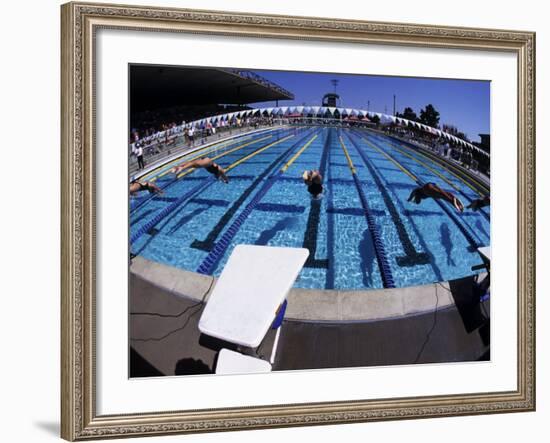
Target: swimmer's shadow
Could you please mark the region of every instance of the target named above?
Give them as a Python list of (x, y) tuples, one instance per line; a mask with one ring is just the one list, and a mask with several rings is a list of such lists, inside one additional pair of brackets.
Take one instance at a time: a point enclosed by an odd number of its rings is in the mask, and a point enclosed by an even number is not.
[(431, 261), (431, 256), (427, 253), (417, 253), (404, 256), (396, 257), (397, 264), (401, 267), (411, 267), (415, 266), (429, 264)]
[[(401, 267), (411, 267), (419, 265), (423, 265), (431, 263), (431, 255), (427, 253), (415, 253), (403, 256), (396, 257), (397, 264)], [(476, 247), (470, 244), (467, 248), (468, 252), (472, 253), (477, 251)]]

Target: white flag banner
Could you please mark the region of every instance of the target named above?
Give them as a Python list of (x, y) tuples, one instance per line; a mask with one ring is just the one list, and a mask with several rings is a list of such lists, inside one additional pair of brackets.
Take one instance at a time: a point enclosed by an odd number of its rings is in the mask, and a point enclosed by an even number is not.
[(304, 111), (304, 106), (298, 106), (295, 108), (295, 112), (299, 113), (303, 113)]
[(334, 114), (337, 108), (333, 107), (328, 107), (326, 108), (330, 114), (334, 116)]

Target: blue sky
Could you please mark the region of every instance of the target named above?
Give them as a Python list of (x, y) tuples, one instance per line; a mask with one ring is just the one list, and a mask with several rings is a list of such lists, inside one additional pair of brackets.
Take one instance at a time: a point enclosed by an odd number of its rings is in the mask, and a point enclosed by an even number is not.
[[(445, 123), (453, 125), (468, 135), (472, 141), (479, 141), (478, 133), (490, 133), (490, 82), (484, 81), (417, 78), (379, 76), (270, 71), (254, 71), (295, 94), (295, 101), (279, 101), (279, 106), (296, 105), (320, 105), (323, 94), (334, 91), (330, 79), (340, 80), (336, 90), (341, 99), (341, 106), (365, 109), (370, 100), (370, 111), (393, 113), (393, 94), (396, 94), (396, 110), (401, 113), (405, 107), (411, 107), (419, 116), (420, 110), (430, 103), (440, 112), (440, 125)], [(274, 106), (274, 102), (254, 103), (254, 107)]]

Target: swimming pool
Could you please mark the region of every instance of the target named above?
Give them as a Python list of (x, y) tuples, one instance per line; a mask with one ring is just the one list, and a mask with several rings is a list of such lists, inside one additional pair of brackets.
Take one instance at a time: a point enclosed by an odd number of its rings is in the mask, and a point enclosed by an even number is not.
[[(165, 189), (162, 195), (153, 196), (143, 193), (130, 199), (130, 249), (132, 254), (171, 266), (210, 275), (219, 275), (235, 245), (244, 244), (302, 247), (309, 249), (310, 255), (294, 287), (344, 290), (410, 286), (454, 279), (472, 275), (472, 266), (483, 263), (475, 248), (490, 244), (490, 215), (487, 207), (477, 212), (469, 210), (459, 214), (449, 203), (428, 199), (417, 205), (406, 201), (410, 193), (418, 184), (432, 182), (460, 198), (466, 204), (487, 192), (458, 170), (407, 144), (373, 131), (349, 128), (309, 127), (283, 127), (241, 136), (215, 144), (159, 167), (142, 177)], [(228, 170), (229, 184), (217, 181), (205, 170), (184, 171), (178, 179), (168, 170), (180, 161), (208, 155)], [(319, 169), (324, 178), (324, 192), (322, 199), (311, 199), (300, 177), (305, 169)]]

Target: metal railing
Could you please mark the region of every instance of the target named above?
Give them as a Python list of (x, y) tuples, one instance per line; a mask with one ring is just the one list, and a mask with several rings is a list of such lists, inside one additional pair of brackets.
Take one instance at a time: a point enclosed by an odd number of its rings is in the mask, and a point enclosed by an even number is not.
[(341, 118), (311, 116), (291, 117), (288, 116), (284, 117), (274, 117), (274, 123), (281, 125), (297, 125), (304, 126), (302, 125), (320, 126), (343, 127), (352, 127), (373, 128), (377, 126), (376, 123), (358, 119), (356, 120)]

